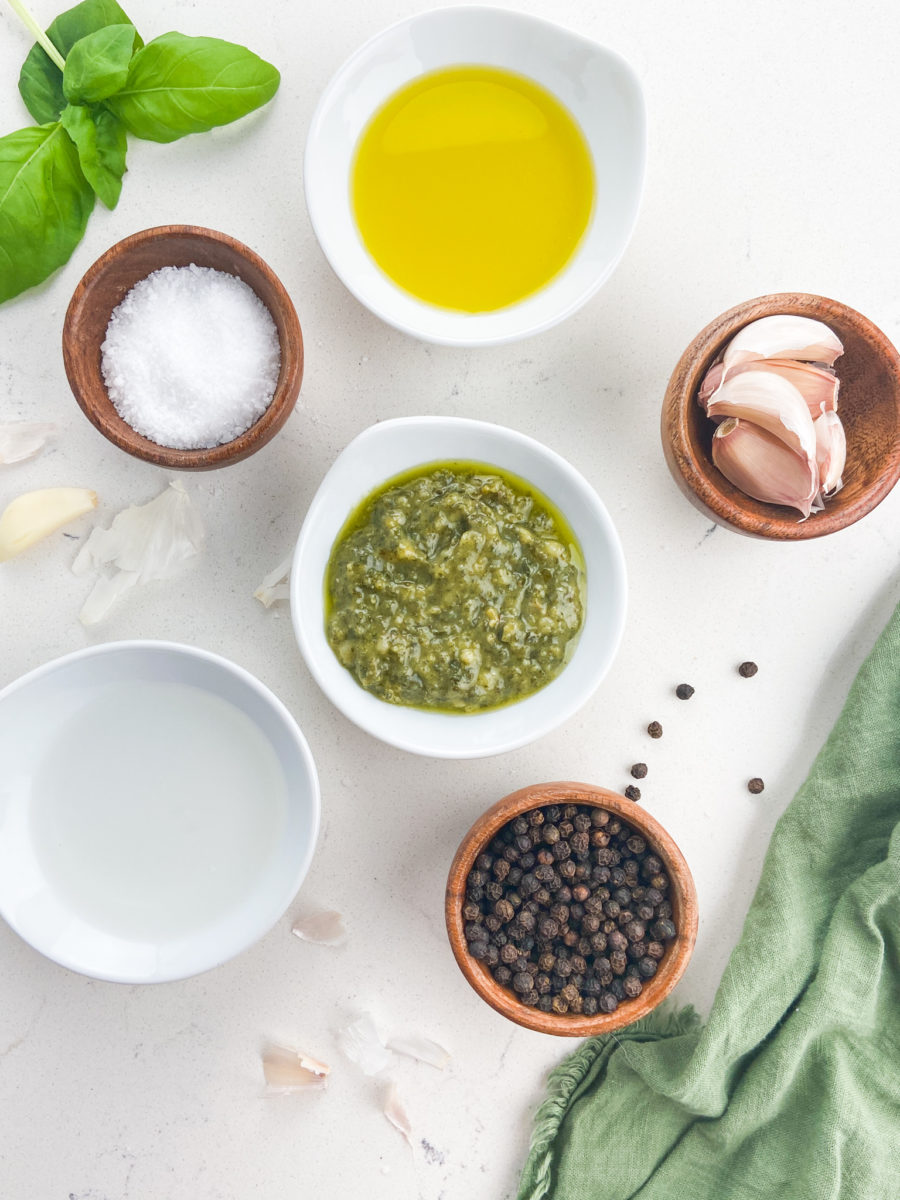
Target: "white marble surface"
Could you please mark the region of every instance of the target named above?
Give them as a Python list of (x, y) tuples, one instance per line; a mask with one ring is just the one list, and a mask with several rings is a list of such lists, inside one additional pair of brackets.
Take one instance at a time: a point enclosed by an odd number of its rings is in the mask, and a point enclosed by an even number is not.
[[(60, 535), (0, 570), (0, 683), (92, 640), (152, 636), (192, 642), (235, 658), (282, 696), (307, 734), (321, 773), (324, 819), (319, 849), (298, 903), (334, 906), (345, 912), (351, 939), (339, 950), (301, 944), (290, 936), (290, 914), (256, 947), (229, 964), (189, 982), (142, 989), (92, 982), (52, 965), (0, 925), (0, 1195), (5, 1200), (225, 1200), (366, 1196), (374, 1200), (461, 1200), (512, 1197), (545, 1073), (569, 1045), (507, 1024), (473, 996), (452, 960), (442, 926), (442, 886), (455, 845), (472, 820), (499, 795), (528, 782), (565, 777), (624, 787), (632, 760), (649, 762), (644, 801), (678, 839), (694, 870), (702, 909), (698, 947), (677, 996), (707, 1009), (754, 888), (770, 832), (833, 722), (855, 671), (897, 599), (900, 489), (858, 526), (824, 540), (788, 546), (752, 542), (711, 526), (679, 495), (663, 463), (657, 429), (665, 381), (687, 341), (720, 310), (762, 292), (797, 289), (832, 295), (862, 310), (896, 341), (900, 338), (897, 239), (900, 9), (886, 1), (776, 0), (601, 5), (583, 0), (521, 0), (527, 11), (555, 18), (625, 54), (644, 80), (650, 119), (649, 171), (642, 215), (626, 258), (599, 297), (561, 327), (526, 343), (477, 353), (429, 348), (392, 331), (359, 307), (330, 273), (307, 223), (300, 185), (304, 133), (317, 96), (335, 67), (370, 33), (427, 5), (401, 0), (335, 0), (329, 5), (135, 0), (126, 7), (147, 38), (172, 28), (244, 41), (284, 72), (276, 102), (240, 125), (165, 147), (132, 141), (123, 197), (114, 214), (98, 208), (72, 260), (49, 283), (0, 309), (0, 419), (54, 419), (63, 431), (51, 452), (0, 474), (0, 503), (31, 487), (78, 483), (100, 491), (99, 520), (159, 492), (166, 476), (116, 451), (80, 416), (65, 382), (58, 342), (68, 297), (85, 268), (116, 239), (151, 224), (194, 221), (245, 239), (278, 271), (295, 301), (307, 340), (307, 373), (297, 411), (275, 442), (247, 463), (188, 482), (209, 529), (206, 551), (179, 579), (133, 592), (105, 625), (88, 635), (75, 619), (87, 587), (68, 571), (77, 544)], [(557, 733), (506, 757), (471, 763), (427, 762), (384, 747), (345, 722), (318, 693), (296, 651), (286, 611), (262, 611), (251, 591), (293, 543), (308, 500), (338, 449), (372, 420), (426, 411), (481, 417), (514, 425), (569, 457), (596, 486), (620, 528), (631, 577), (627, 633), (613, 669), (589, 706)], [(364, 1009), (388, 1032), (420, 1029), (453, 1050), (446, 1072), (403, 1061), (395, 1073), (417, 1135), (413, 1154), (380, 1114), (383, 1087), (340, 1059), (334, 1031)], [(335, 1064), (326, 1095), (261, 1100), (260, 1041), (283, 1037)], [(13, 84), (29, 42), (6, 7), (0, 11), (0, 129), (28, 124)], [(734, 665), (748, 656), (761, 664), (756, 680), (739, 680)], [(688, 705), (671, 696), (683, 678), (698, 689)], [(659, 743), (642, 732), (653, 717), (666, 726)], [(752, 798), (744, 781), (759, 773), (767, 791)], [(57, 10), (48, 0), (34, 0), (45, 24)]]

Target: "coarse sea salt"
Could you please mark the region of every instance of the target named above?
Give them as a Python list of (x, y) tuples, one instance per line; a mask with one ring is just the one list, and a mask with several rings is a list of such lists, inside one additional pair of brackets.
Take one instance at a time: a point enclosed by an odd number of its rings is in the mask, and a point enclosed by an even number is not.
[(137, 283), (113, 311), (101, 350), (101, 369), (110, 399), (121, 417), (135, 430), (155, 443), (175, 449), (209, 448), (235, 440), (261, 416), (273, 398), (281, 362), (278, 333), (269, 310), (246, 283), (235, 276), (191, 263), (184, 267), (163, 267)]

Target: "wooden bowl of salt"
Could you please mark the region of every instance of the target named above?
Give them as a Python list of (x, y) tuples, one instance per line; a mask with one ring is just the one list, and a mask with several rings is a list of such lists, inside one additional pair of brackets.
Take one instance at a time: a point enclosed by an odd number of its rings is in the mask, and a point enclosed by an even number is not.
[[(263, 447), (285, 424), (296, 402), (303, 376), (304, 352), (300, 323), (287, 291), (270, 267), (251, 249), (226, 234), (190, 225), (170, 225), (143, 230), (113, 245), (89, 268), (72, 295), (63, 327), (63, 358), (70, 387), (84, 414), (105, 437), (128, 454), (169, 470), (208, 470), (241, 461)], [(147, 278), (165, 268), (194, 268), (190, 270)], [(140, 295), (146, 307), (136, 307)]]

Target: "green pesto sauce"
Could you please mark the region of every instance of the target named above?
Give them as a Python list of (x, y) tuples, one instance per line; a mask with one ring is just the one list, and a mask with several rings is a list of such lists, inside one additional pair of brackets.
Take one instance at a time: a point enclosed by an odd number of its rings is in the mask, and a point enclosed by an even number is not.
[(549, 500), (523, 480), (493, 466), (466, 461), (430, 463), (393, 478), (369, 496), (350, 516), (334, 543), (326, 574), (326, 636), (335, 654), (364, 689), (394, 704), (463, 713), (495, 708), (528, 696), (554, 679), (570, 657), (583, 622), (584, 568), (580, 547), (567, 523)]

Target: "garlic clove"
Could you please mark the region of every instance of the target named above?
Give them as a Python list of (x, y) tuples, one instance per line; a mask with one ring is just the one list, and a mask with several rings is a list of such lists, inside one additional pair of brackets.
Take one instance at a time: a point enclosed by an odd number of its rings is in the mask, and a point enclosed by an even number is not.
[(843, 352), (843, 345), (835, 333), (825, 324), (810, 318), (787, 314), (774, 314), (750, 323), (739, 331), (724, 350), (723, 361), (726, 377), (740, 363), (754, 359), (771, 358), (819, 362), (831, 365)]
[(795, 453), (781, 440), (762, 428), (746, 420), (728, 418), (718, 426), (712, 441), (712, 455), (715, 466), (733, 484), (748, 495), (763, 502), (790, 506), (799, 510), (804, 518), (808, 517), (819, 488), (819, 473), (815, 461)]
[(97, 504), (97, 494), (93, 491), (81, 488), (59, 487), (33, 491), (19, 496), (9, 504), (0, 517), (0, 563), (13, 558), (56, 530), (95, 508)]
[(724, 374), (724, 365), (720, 359), (709, 367), (701, 383), (698, 394), (698, 401), (702, 407), (706, 408), (710, 399), (719, 387), (722, 382)]
[(813, 421), (824, 411), (837, 411), (838, 405), (839, 380), (832, 369), (808, 363), (784, 359), (760, 359), (747, 362), (734, 369), (733, 374), (743, 373), (749, 371), (760, 370), (779, 375), (796, 387), (806, 402)]
[(814, 462), (816, 453), (816, 437), (807, 403), (796, 387), (777, 374), (762, 370), (741, 372), (725, 380), (707, 406), (708, 416), (714, 419), (731, 417), (753, 422), (784, 442), (790, 449)]
[(825, 411), (813, 422), (816, 435), (816, 456), (821, 491), (826, 497), (835, 493), (843, 486), (842, 476), (846, 460), (846, 434), (838, 414), (832, 411)]

